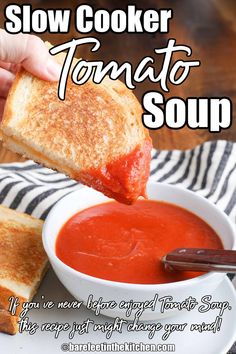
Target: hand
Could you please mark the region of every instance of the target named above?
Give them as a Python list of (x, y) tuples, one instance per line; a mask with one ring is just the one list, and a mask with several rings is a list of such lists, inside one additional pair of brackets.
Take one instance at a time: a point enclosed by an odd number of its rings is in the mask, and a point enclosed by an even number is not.
[(40, 38), (32, 35), (21, 34), (11, 35), (0, 28), (0, 120), (1, 120), (4, 108), (6, 98), (17, 71), (22, 67), (32, 74), (42, 79), (50, 81), (55, 81), (59, 80), (61, 66), (53, 60), (44, 43)]

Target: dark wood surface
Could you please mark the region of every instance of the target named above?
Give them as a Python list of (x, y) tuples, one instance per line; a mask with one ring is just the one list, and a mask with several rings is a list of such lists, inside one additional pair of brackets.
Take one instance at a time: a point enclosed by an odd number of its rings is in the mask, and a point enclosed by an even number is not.
[[(175, 0), (142, 0), (131, 3), (136, 3), (139, 8), (173, 8), (174, 16), (170, 23), (170, 34), (115, 34), (111, 33), (96, 35), (101, 41), (103, 47), (95, 55), (90, 53), (87, 46), (82, 47), (77, 56), (96, 59), (102, 59), (106, 62), (115, 58), (119, 63), (129, 60), (135, 65), (144, 57), (153, 53), (153, 48), (164, 46), (169, 38), (176, 38), (177, 43), (189, 45), (193, 51), (193, 58), (201, 61), (201, 67), (193, 70), (185, 83), (179, 86), (172, 86), (170, 92), (166, 97), (177, 96), (185, 98), (189, 96), (219, 97), (223, 96), (230, 97), (235, 109), (236, 95), (236, 0), (231, 0)], [(233, 111), (234, 118), (232, 127), (218, 134), (210, 133), (206, 130), (191, 130), (186, 128), (175, 131), (165, 128), (151, 132), (155, 147), (162, 149), (186, 149), (191, 148), (204, 141), (216, 139), (224, 139), (236, 141), (236, 110)], [(74, 29), (72, 24), (70, 34), (52, 34), (46, 33), (42, 35), (42, 39), (47, 40), (54, 44), (61, 43), (79, 35)], [(75, 7), (78, 2), (56, 1), (51, 0), (45, 1), (37, 0), (29, 2), (37, 7)], [(125, 7), (129, 1), (105, 0), (89, 1), (85, 2), (94, 6), (108, 8)], [(160, 87), (148, 81), (138, 84), (135, 93), (139, 99), (147, 90), (155, 90), (159, 91)], [(19, 156), (11, 153), (0, 147), (0, 162), (20, 160)], [(0, 28), (4, 24), (3, 9), (10, 1), (1, 0)], [(15, 1), (19, 4), (28, 2)]]

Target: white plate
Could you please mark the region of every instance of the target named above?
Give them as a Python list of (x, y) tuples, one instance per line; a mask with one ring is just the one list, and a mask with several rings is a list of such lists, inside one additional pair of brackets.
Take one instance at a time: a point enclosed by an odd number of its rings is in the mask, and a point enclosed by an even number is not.
[[(90, 332), (89, 334), (77, 335), (71, 340), (68, 339), (68, 332), (61, 332), (58, 339), (54, 338), (53, 333), (39, 331), (34, 335), (30, 335), (26, 332), (12, 336), (7, 335), (0, 333), (0, 352), (6, 354), (47, 354), (62, 353), (61, 347), (62, 343), (85, 343), (89, 342), (94, 343), (114, 342), (119, 343), (130, 342), (137, 343), (141, 342), (146, 343), (175, 343), (175, 354), (225, 354), (231, 347), (236, 339), (236, 293), (234, 288), (230, 281), (226, 277), (217, 289), (213, 295), (213, 301), (228, 301), (232, 309), (225, 311), (220, 331), (216, 333), (208, 332), (201, 333), (188, 331), (172, 333), (168, 340), (164, 342), (160, 339), (163, 332), (156, 332), (152, 340), (148, 339), (148, 332), (131, 332), (123, 331), (122, 334), (115, 332), (110, 340), (106, 340), (104, 333), (98, 332)], [(98, 323), (113, 321), (108, 318), (103, 316), (96, 316), (90, 311), (84, 307), (77, 310), (60, 310), (56, 309), (46, 310), (30, 310), (28, 314), (30, 321), (36, 322), (40, 325), (46, 322), (67, 322), (71, 324), (74, 322), (80, 323), (89, 318)], [(41, 295), (45, 295), (45, 300), (52, 300), (55, 302), (66, 300), (71, 301), (72, 297), (58, 280), (50, 268), (34, 301), (41, 301)], [(200, 313), (195, 309), (191, 311), (183, 313), (175, 317), (166, 319), (158, 322), (162, 324), (169, 323), (211, 323), (218, 314), (219, 310), (213, 310), (206, 313)]]

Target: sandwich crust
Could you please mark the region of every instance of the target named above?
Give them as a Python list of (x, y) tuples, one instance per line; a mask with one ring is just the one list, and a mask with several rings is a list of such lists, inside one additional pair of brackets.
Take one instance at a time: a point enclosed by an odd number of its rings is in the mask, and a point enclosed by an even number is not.
[[(47, 268), (47, 257), (43, 248), (41, 236), (43, 222), (28, 215), (0, 206), (0, 247), (1, 251), (0, 256), (0, 331), (12, 334), (17, 333), (17, 323), (19, 314), (22, 309), (22, 303), (26, 301), (30, 301), (34, 295)], [(19, 302), (15, 316), (12, 316), (8, 311), (10, 303), (8, 299), (12, 296), (18, 298)]]
[(18, 325), (17, 326), (18, 316), (12, 316), (8, 311), (1, 309), (0, 310), (0, 332), (3, 332), (9, 334), (16, 334)]

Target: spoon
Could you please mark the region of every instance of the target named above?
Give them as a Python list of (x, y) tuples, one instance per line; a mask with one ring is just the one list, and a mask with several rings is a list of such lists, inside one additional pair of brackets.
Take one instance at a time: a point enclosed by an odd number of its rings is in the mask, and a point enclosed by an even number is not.
[(178, 248), (165, 255), (162, 259), (163, 264), (164, 262), (165, 269), (171, 271), (175, 270), (190, 271), (210, 271), (230, 273), (236, 273), (236, 251), (230, 250), (207, 249), (197, 248)]

